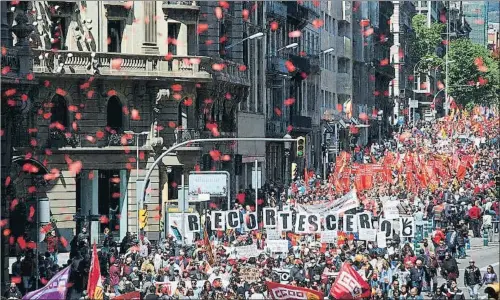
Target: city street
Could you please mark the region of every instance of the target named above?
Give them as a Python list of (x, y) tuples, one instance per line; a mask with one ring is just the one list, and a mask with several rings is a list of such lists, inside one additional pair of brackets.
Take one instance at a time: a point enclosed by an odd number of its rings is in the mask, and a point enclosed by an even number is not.
[[(467, 251), (467, 258), (456, 260), (459, 264), (460, 276), (457, 281), (459, 288), (463, 290), (465, 294), (466, 299), (469, 299), (470, 297), (466, 287), (464, 285), (464, 277), (465, 269), (469, 264), (469, 260), (472, 259), (476, 262), (476, 266), (480, 269), (482, 276), (486, 271), (487, 265), (492, 265), (497, 276), (500, 272), (499, 260), (500, 254), (499, 242), (491, 243), (487, 246), (483, 246), (483, 238), (472, 238), (471, 241), (471, 249)], [(487, 299), (484, 291), (485, 285), (480, 290), (480, 299)], [(443, 284), (446, 281), (442, 278), (439, 278), (439, 285)]]

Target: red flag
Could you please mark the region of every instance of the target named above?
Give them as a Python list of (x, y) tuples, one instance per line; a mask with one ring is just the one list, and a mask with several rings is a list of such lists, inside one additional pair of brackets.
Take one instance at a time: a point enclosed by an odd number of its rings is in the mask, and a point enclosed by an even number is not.
[(88, 281), (87, 292), (90, 299), (98, 299), (103, 300), (103, 287), (101, 279), (100, 265), (97, 253), (97, 247), (94, 241), (93, 249), (91, 266), (90, 267)]
[(300, 300), (304, 299), (313, 300), (321, 300), (325, 298), (322, 292), (310, 289), (289, 285), (272, 282), (266, 281), (266, 285), (268, 289), (271, 299), (276, 300), (282, 299), (293, 300)]
[(369, 284), (365, 281), (363, 279), (358, 272), (353, 269), (350, 264), (344, 263), (330, 291), (330, 295), (337, 299), (356, 299), (368, 297), (371, 295), (371, 289)]

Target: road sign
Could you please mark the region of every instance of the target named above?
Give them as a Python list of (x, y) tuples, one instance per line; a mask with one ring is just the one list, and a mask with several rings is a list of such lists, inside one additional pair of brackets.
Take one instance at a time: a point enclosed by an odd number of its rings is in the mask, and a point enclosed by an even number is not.
[(215, 197), (223, 197), (227, 196), (228, 190), (228, 182), (229, 180), (227, 172), (214, 172), (206, 173), (200, 172), (197, 172), (189, 174), (189, 182), (188, 195), (191, 196), (191, 195), (208, 194)]

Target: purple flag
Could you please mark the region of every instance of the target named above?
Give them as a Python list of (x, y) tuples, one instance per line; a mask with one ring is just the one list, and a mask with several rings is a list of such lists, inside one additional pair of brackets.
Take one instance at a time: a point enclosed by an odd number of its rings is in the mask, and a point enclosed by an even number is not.
[(35, 300), (39, 299), (41, 300), (65, 299), (66, 297), (68, 279), (69, 279), (70, 266), (69, 266), (59, 272), (51, 278), (47, 284), (42, 288), (35, 291), (29, 293), (23, 297), (23, 300), (29, 300), (27, 299)]

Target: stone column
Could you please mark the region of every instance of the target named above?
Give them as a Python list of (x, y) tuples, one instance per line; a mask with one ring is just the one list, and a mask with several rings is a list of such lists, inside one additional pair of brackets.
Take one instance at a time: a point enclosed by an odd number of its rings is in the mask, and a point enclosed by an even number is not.
[(148, 54), (159, 54), (159, 50), (157, 46), (157, 36), (156, 7), (156, 1), (147, 1), (143, 3), (144, 11), (144, 18), (145, 22), (144, 27), (144, 40), (142, 48), (143, 48), (143, 53)]
[(15, 47), (18, 51), (19, 65), (19, 78), (26, 78), (26, 75), (33, 73), (33, 59), (32, 61), (33, 54), (29, 44), (28, 38), (35, 29), (33, 25), (29, 24), (29, 19), (25, 12), (20, 11), (15, 18), (16, 25), (12, 27), (12, 32), (17, 36), (17, 42)]

